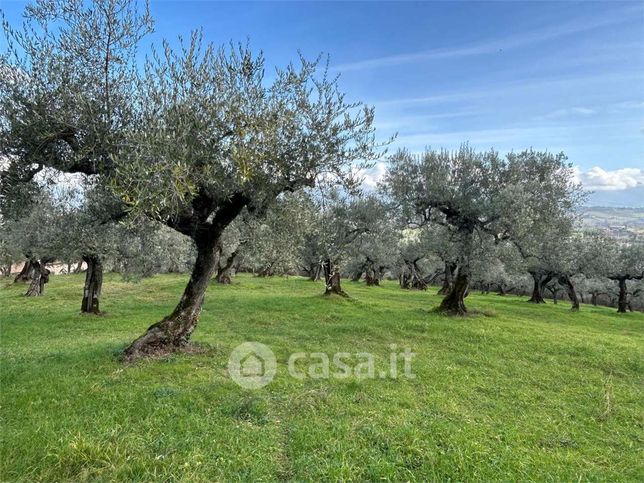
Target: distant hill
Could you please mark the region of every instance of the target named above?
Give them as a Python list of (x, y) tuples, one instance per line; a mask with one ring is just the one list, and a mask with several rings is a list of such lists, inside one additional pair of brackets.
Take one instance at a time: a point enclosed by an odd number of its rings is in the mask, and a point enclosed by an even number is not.
[(623, 190), (607, 191), (597, 191), (590, 194), (588, 204), (593, 206), (610, 207), (635, 207), (644, 208), (644, 186), (639, 186)]
[(583, 226), (590, 228), (599, 228), (608, 230), (612, 235), (622, 239), (644, 239), (644, 208), (625, 208), (611, 207), (594, 206), (590, 207), (585, 207), (581, 210), (582, 214)]

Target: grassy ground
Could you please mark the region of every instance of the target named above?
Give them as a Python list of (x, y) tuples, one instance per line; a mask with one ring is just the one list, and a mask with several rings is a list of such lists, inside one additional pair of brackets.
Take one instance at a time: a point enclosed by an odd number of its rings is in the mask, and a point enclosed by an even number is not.
[[(79, 315), (82, 277), (54, 276), (43, 298), (27, 299), (21, 296), (26, 287), (0, 287), (1, 357), (1, 480), (159, 480), (176, 481), (319, 479), (370, 480), (643, 480), (642, 372), (644, 314), (617, 315), (614, 309), (584, 306), (579, 314), (569, 313), (567, 304), (532, 306), (521, 298), (471, 295), (467, 305), (481, 314), (463, 319), (446, 318), (430, 312), (440, 299), (432, 293), (405, 292), (392, 283), (376, 289), (345, 282), (350, 299), (324, 299), (321, 285), (296, 278), (257, 279), (240, 275), (232, 286), (211, 286), (195, 339), (206, 351), (124, 366), (115, 358), (124, 345), (169, 311), (177, 301), (186, 277), (161, 276), (133, 285), (108, 276), (104, 289), (103, 317)], [(371, 352), (377, 357), (377, 370), (386, 367), (392, 343), (418, 353), (412, 364), (416, 379), (295, 379), (287, 375), (286, 361), (292, 352)], [(278, 357), (278, 374), (273, 382), (261, 390), (240, 389), (227, 375), (229, 351), (244, 341), (259, 341), (271, 347)]]

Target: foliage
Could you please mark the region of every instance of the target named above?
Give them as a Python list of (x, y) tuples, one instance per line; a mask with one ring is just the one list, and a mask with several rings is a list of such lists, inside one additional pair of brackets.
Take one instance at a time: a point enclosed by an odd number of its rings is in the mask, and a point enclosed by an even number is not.
[(351, 216), (361, 217), (363, 227), (347, 248), (347, 271), (355, 275), (364, 273), (369, 283), (382, 279), (386, 271), (395, 267), (397, 259), (397, 244), (400, 234), (395, 223), (394, 214), (385, 203), (373, 195), (368, 195), (361, 203), (361, 213), (356, 213)]
[(274, 205), (269, 208), (263, 216), (250, 216), (246, 218), (247, 243), (244, 247), (243, 263), (245, 267), (260, 275), (268, 275), (281, 274), (298, 271), (300, 267), (298, 253), (300, 248), (303, 244), (305, 235), (311, 231), (314, 220), (314, 207), (308, 196), (303, 191), (293, 194), (286, 194), (279, 198)]
[(123, 132), (132, 120), (134, 104), (132, 84), (136, 74), (135, 61), (137, 43), (153, 28), (147, 5), (141, 8), (135, 0), (97, 0), (90, 2), (79, 0), (37, 0), (26, 7), (23, 26), (15, 28), (3, 21), (7, 50), (0, 58), (0, 141), (0, 154), (26, 170), (33, 166), (54, 168), (64, 172), (80, 172), (90, 175), (111, 173), (113, 166), (112, 157), (118, 153), (123, 140)]
[(136, 225), (124, 225), (119, 227), (120, 235), (114, 242), (115, 250), (112, 259), (108, 261), (108, 268), (122, 274), (125, 279), (132, 281), (137, 281), (144, 277), (148, 277), (161, 273), (186, 273), (194, 263), (195, 255), (194, 245), (190, 239), (163, 225), (141, 218)]
[(633, 279), (644, 276), (644, 245), (640, 244), (627, 244), (625, 245), (614, 245), (612, 250), (608, 251), (604, 256), (608, 255), (607, 263), (604, 263), (602, 268), (607, 275), (611, 278), (625, 277), (627, 279)]
[(477, 152), (465, 144), (456, 152), (428, 150), (418, 158), (405, 151), (399, 151), (390, 158), (391, 166), (386, 177), (386, 188), (391, 197), (399, 204), (410, 222), (420, 224), (433, 221), (451, 226), (462, 234), (489, 235), (498, 240), (503, 239), (523, 240), (540, 224), (552, 224), (553, 220), (568, 220), (581, 196), (580, 187), (572, 182), (572, 169), (564, 156), (540, 152), (526, 151), (517, 154), (509, 153), (504, 160), (495, 151)]
[(168, 222), (173, 228), (192, 236), (196, 227), (222, 208), (232, 204), (262, 209), (281, 193), (313, 185), (325, 179), (336, 179), (348, 186), (353, 186), (353, 162), (368, 161), (379, 156), (374, 137), (372, 109), (346, 102), (334, 79), (329, 79), (325, 69), (320, 73), (319, 59), (313, 62), (300, 58), (299, 68), (292, 65), (277, 70), (270, 84), (264, 77), (264, 58), (253, 54), (247, 46), (216, 49), (213, 45), (202, 46), (202, 36), (196, 32), (177, 52), (167, 44), (148, 61), (138, 89), (137, 124), (129, 133), (126, 150), (118, 161), (117, 173), (113, 181), (114, 187), (134, 209)]

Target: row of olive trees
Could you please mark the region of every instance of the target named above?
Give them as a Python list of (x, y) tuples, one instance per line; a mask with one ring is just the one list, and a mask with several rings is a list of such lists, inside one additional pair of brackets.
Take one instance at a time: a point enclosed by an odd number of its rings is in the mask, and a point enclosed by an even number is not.
[[(458, 269), (457, 256), (460, 246), (454, 239), (452, 230), (440, 223), (425, 223), (412, 229), (398, 206), (373, 195), (351, 199), (335, 194), (317, 202), (306, 192), (283, 195), (264, 213), (243, 213), (226, 229), (220, 245), (216, 279), (222, 283), (229, 283), (232, 270), (241, 268), (263, 276), (284, 273), (306, 272), (313, 280), (321, 274), (326, 262), (355, 281), (364, 276), (367, 285), (377, 285), (385, 275), (398, 277), (403, 288), (426, 288), (428, 284), (442, 280), (441, 294), (448, 295)], [(83, 198), (73, 189), (63, 195), (57, 188), (57, 206), (43, 194), (30, 202), (24, 193), (17, 212), (24, 215), (2, 226), (4, 247), (14, 248), (14, 260), (29, 254), (23, 271), (17, 277), (32, 280), (29, 295), (38, 295), (46, 277), (40, 277), (38, 267), (45, 269), (46, 259), (71, 260), (82, 258), (83, 242), (93, 241), (91, 252), (102, 254), (97, 262), (130, 277), (170, 271), (181, 271), (190, 261), (189, 245), (170, 230), (140, 218), (136, 224), (109, 224), (99, 219), (94, 231), (103, 234), (96, 239), (80, 235), (90, 226), (87, 207), (97, 206), (97, 192), (93, 191)], [(602, 278), (634, 278), (636, 273), (636, 246), (619, 249), (607, 236), (596, 232), (572, 232), (566, 237), (561, 231), (540, 238), (548, 242), (543, 253), (522, 257), (524, 249), (506, 241), (499, 243), (492, 238), (479, 238), (472, 257), (470, 286), (486, 291), (495, 286), (501, 294), (525, 290), (525, 275), (541, 271), (546, 275), (536, 279), (530, 302), (544, 303), (544, 291), (548, 291), (556, 302), (561, 291), (566, 291), (574, 310), (579, 308), (578, 291), (588, 290), (591, 304), (601, 295), (612, 296), (614, 291)], [(624, 282), (614, 297), (621, 311), (625, 310), (637, 288), (628, 292)], [(98, 312), (99, 294), (83, 298), (83, 310)], [(37, 192), (38, 186), (21, 187), (26, 194)], [(91, 277), (101, 276), (88, 262), (87, 267)], [(624, 266), (625, 277), (618, 274), (617, 266)], [(627, 256), (632, 259), (620, 262), (617, 258)], [(1, 210), (9, 215), (11, 206)]]
[[(508, 155), (501, 160), (496, 152), (477, 153), (466, 146), (457, 152), (428, 152), (421, 156), (412, 156), (402, 151), (390, 157), (390, 171), (379, 198), (373, 195), (350, 201), (337, 196), (325, 199), (323, 203), (302, 205), (301, 212), (313, 210), (307, 220), (320, 220), (298, 229), (305, 241), (301, 251), (302, 265), (314, 279), (327, 259), (334, 265), (343, 265), (343, 272), (355, 280), (364, 276), (369, 285), (375, 285), (385, 273), (398, 275), (403, 287), (421, 288), (439, 279), (443, 281), (442, 294), (449, 295), (460, 277), (468, 276), (457, 297), (459, 305), (472, 282), (489, 285), (492, 277), (500, 278), (501, 292), (505, 283), (525, 284), (524, 275), (529, 274), (532, 281), (530, 302), (543, 303), (546, 289), (555, 297), (560, 290), (565, 291), (574, 311), (579, 309), (578, 282), (600, 286), (590, 289), (596, 294), (606, 292), (605, 279), (617, 282), (617, 305), (620, 312), (625, 312), (629, 296), (627, 281), (642, 280), (643, 247), (639, 244), (621, 244), (602, 231), (584, 231), (579, 226), (578, 207), (585, 193), (572, 182), (571, 169), (564, 156), (530, 151)], [(331, 225), (333, 229), (318, 229)]]
[[(546, 290), (556, 301), (562, 291), (577, 311), (580, 305), (580, 293), (587, 291), (595, 304), (600, 294), (612, 295), (611, 284), (616, 288), (615, 299), (620, 311), (624, 311), (633, 295), (638, 294), (638, 286), (628, 292), (626, 281), (641, 278), (642, 247), (638, 245), (621, 245), (603, 232), (581, 230), (574, 209), (575, 201), (581, 198), (581, 190), (566, 180), (564, 158), (560, 158), (551, 168), (563, 186), (559, 203), (563, 205), (557, 217), (552, 207), (537, 203), (531, 209), (541, 208), (543, 219), (531, 214), (532, 227), (521, 226), (527, 219), (515, 214), (520, 210), (512, 205), (512, 219), (503, 220), (500, 214), (496, 220), (513, 228), (503, 232), (477, 231), (468, 245), (464, 245), (462, 235), (457, 228), (450, 226), (440, 213), (424, 219), (408, 214), (385, 183), (380, 192), (357, 198), (342, 197), (337, 194), (317, 199), (302, 193), (278, 204), (269, 217), (253, 217), (254, 235), (249, 223), (245, 222), (247, 237), (243, 246), (236, 244), (235, 253), (241, 257), (241, 267), (261, 275), (277, 273), (305, 273), (313, 280), (320, 278), (326, 265), (354, 280), (365, 279), (367, 285), (378, 285), (383, 276), (398, 277), (403, 288), (427, 288), (428, 284), (442, 282), (439, 294), (449, 295), (463, 270), (460, 258), (468, 247), (468, 282), (462, 298), (473, 286), (488, 292), (492, 286), (501, 294), (526, 291), (531, 279), (530, 302), (543, 304)], [(528, 151), (517, 156), (524, 166), (526, 157), (543, 167), (556, 158), (546, 153), (535, 153)], [(509, 197), (512, 203), (519, 201), (516, 193), (522, 186), (516, 182)], [(471, 179), (467, 184), (467, 203), (478, 181)], [(479, 197), (476, 207), (478, 220), (482, 218), (485, 208)], [(496, 197), (502, 188), (500, 184), (493, 187)], [(327, 293), (334, 292), (326, 276)], [(445, 157), (449, 160), (461, 155), (462, 151)], [(459, 205), (458, 209), (464, 217), (466, 208)], [(432, 193), (423, 187), (423, 195), (428, 196)], [(337, 293), (343, 293), (337, 280)]]
[(100, 186), (84, 191), (78, 186), (64, 190), (59, 185), (53, 189), (31, 182), (12, 186), (29, 191), (29, 197), (23, 195), (20, 205), (13, 208), (2, 203), (7, 198), (0, 198), (0, 211), (2, 218), (0, 225), (0, 256), (6, 275), (10, 275), (10, 269), (16, 263), (23, 262), (22, 270), (15, 276), (15, 282), (29, 282), (28, 296), (42, 295), (50, 273), (47, 265), (52, 262), (67, 263), (67, 272), (85, 270), (86, 278), (80, 312), (100, 313), (100, 301), (104, 266), (109, 270), (121, 273), (127, 279), (136, 279), (159, 273), (184, 271), (194, 257), (190, 244), (182, 236), (160, 224), (145, 219), (127, 220), (118, 223), (108, 216), (109, 212)]

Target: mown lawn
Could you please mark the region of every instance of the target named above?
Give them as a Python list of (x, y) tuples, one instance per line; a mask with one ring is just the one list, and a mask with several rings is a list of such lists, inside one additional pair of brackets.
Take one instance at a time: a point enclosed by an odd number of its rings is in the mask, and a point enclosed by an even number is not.
[[(0, 286), (1, 360), (1, 481), (120, 480), (209, 481), (216, 480), (565, 480), (644, 481), (642, 377), (644, 314), (618, 314), (612, 309), (582, 305), (581, 313), (569, 313), (567, 303), (534, 307), (521, 298), (471, 294), (467, 303), (479, 315), (458, 319), (440, 316), (430, 311), (439, 302), (434, 290), (426, 293), (401, 291), (394, 282), (375, 288), (345, 281), (351, 299), (322, 297), (322, 285), (297, 278), (262, 279), (239, 275), (232, 286), (211, 285), (199, 327), (193, 336), (204, 352), (123, 365), (116, 358), (125, 345), (175, 306), (187, 277), (166, 275), (129, 285), (113, 275), (106, 278), (101, 317), (79, 315), (82, 276), (52, 276), (45, 298), (22, 298), (25, 286)], [(416, 379), (295, 379), (287, 375), (286, 362), (291, 352), (369, 352), (377, 356), (379, 370), (388, 361), (391, 344), (412, 349), (417, 354), (412, 364)], [(268, 344), (278, 357), (276, 380), (261, 390), (244, 390), (227, 377), (228, 356), (233, 348), (246, 340)]]

